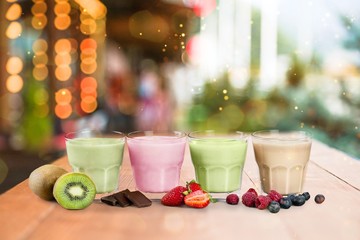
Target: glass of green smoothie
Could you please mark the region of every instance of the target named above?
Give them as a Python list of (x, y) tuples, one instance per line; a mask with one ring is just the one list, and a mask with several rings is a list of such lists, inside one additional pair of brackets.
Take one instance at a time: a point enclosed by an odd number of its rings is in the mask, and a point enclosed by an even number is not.
[(242, 132), (236, 132), (226, 133), (209, 130), (201, 131), (191, 132), (189, 135), (189, 142), (191, 158), (195, 169), (196, 179), (206, 191), (216, 193), (234, 192), (240, 189), (243, 169), (245, 161), (247, 148), (247, 136)]
[(83, 130), (76, 132), (72, 132), (65, 135), (66, 149), (69, 162), (74, 172), (82, 172), (88, 175), (95, 183), (97, 193), (109, 193), (118, 189), (119, 173), (123, 158), (123, 154), (125, 141), (125, 134), (115, 131), (103, 132), (105, 131), (87, 130)]

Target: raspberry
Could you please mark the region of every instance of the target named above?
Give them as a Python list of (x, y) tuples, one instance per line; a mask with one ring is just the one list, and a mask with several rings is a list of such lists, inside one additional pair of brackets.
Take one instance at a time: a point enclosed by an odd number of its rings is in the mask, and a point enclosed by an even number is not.
[(249, 188), (247, 192), (249, 192), (255, 194), (256, 198), (258, 195), (255, 189), (251, 188)]
[(264, 209), (266, 209), (272, 200), (267, 196), (261, 196), (263, 195), (259, 196), (258, 196), (255, 201), (255, 207), (261, 210)]
[(255, 207), (255, 201), (257, 197), (257, 195), (256, 195), (252, 192), (246, 192), (246, 193), (242, 195), (242, 202), (245, 206), (250, 207)]
[(279, 202), (282, 197), (283, 199), (283, 196), (279, 193), (274, 190), (272, 190), (268, 193), (268, 197), (272, 198), (270, 199), (277, 202)]
[(239, 201), (239, 198), (237, 194), (231, 194), (227, 196), (226, 201), (227, 203), (233, 205), (237, 205)]

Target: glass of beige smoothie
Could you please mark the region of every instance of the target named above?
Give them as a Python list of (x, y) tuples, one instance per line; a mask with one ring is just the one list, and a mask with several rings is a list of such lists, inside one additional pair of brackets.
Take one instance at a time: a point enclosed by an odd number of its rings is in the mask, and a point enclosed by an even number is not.
[(125, 140), (125, 134), (120, 132), (112, 131), (107, 132), (91, 130), (82, 130), (84, 131), (73, 132), (66, 134), (65, 137), (68, 160), (74, 172), (81, 172), (87, 174), (95, 183), (97, 193), (109, 193), (115, 191), (118, 187), (120, 167), (122, 163)]
[(311, 145), (311, 136), (308, 132), (301, 131), (281, 132), (277, 130), (267, 130), (252, 133), (252, 141), (255, 154), (255, 158), (259, 168), (262, 190), (267, 193), (271, 190), (275, 190), (284, 195), (300, 193), (303, 191), (303, 186), (306, 175), (307, 164), (309, 160)]

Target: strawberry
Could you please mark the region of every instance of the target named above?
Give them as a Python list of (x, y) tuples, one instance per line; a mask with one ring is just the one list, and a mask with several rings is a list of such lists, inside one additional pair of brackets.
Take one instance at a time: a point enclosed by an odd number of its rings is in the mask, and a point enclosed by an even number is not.
[(182, 186), (178, 186), (174, 188), (173, 188), (162, 197), (161, 202), (163, 205), (170, 206), (179, 206), (183, 204), (184, 202), (184, 196), (183, 192), (187, 190), (188, 189)]
[(201, 185), (194, 180), (193, 180), (189, 182), (187, 182), (186, 186), (188, 190), (188, 193), (194, 192), (198, 190), (202, 190)]
[(210, 201), (210, 198), (208, 194), (202, 190), (198, 190), (193, 192), (185, 196), (184, 200), (186, 205), (190, 207), (197, 208), (204, 208), (209, 205)]

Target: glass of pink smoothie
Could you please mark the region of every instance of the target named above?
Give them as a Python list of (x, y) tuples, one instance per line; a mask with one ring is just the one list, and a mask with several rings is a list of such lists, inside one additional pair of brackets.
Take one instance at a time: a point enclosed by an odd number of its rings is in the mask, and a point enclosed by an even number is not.
[(127, 144), (129, 151), (130, 160), (137, 190), (154, 193), (167, 192), (179, 184), (181, 167), (184, 159), (184, 153), (187, 140), (187, 137), (185, 133), (176, 131), (165, 132), (155, 131), (135, 131), (137, 132), (132, 132), (127, 135)]

